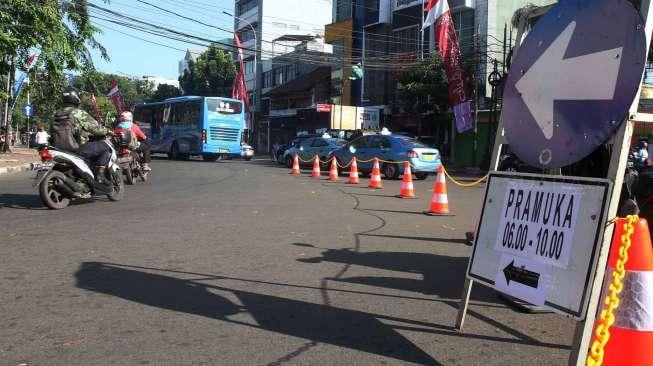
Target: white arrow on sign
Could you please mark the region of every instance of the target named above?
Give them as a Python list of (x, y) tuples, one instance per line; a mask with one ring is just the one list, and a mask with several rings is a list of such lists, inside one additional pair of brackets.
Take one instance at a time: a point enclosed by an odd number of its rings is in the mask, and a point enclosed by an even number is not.
[(610, 100), (614, 97), (621, 61), (622, 47), (612, 49), (571, 58), (564, 59), (577, 23), (572, 21), (515, 85), (526, 105), (542, 131), (546, 139), (552, 139), (554, 128), (554, 101), (559, 100)]

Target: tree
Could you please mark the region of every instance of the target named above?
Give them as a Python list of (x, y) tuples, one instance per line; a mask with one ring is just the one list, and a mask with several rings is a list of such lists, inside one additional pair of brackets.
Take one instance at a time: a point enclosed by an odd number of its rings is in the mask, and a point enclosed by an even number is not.
[(198, 57), (196, 61), (189, 62), (189, 67), (179, 79), (181, 88), (185, 95), (216, 96), (231, 96), (231, 89), (236, 73), (236, 69), (230, 54), (226, 53), (215, 44), (211, 44), (209, 48)]
[(154, 101), (161, 101), (170, 98), (181, 96), (181, 90), (175, 86), (167, 84), (159, 84), (156, 90), (153, 94), (151, 99)]
[(409, 114), (419, 114), (434, 110), (437, 113), (444, 113), (449, 109), (449, 105), (447, 84), (445, 72), (443, 68), (441, 57), (437, 53), (434, 57), (422, 60), (420, 66), (412, 70), (402, 73), (399, 77), (401, 96), (401, 100), (404, 110)]
[[(10, 96), (5, 88), (7, 74), (10, 78), (9, 85), (13, 84), (13, 76), (16, 70), (25, 70), (25, 61), (34, 50), (39, 50), (39, 59), (34, 68), (32, 79), (38, 80), (39, 84), (34, 87), (44, 96), (51, 98), (62, 90), (65, 85), (64, 70), (79, 70), (92, 68), (92, 61), (88, 47), (98, 49), (104, 59), (108, 59), (106, 51), (93, 37), (100, 31), (90, 23), (87, 0), (0, 0), (0, 62), (0, 73), (4, 78), (0, 92), (0, 101), (6, 103)], [(42, 105), (48, 110), (59, 102), (51, 101), (52, 105)], [(7, 118), (8, 128), (11, 129), (11, 112)]]

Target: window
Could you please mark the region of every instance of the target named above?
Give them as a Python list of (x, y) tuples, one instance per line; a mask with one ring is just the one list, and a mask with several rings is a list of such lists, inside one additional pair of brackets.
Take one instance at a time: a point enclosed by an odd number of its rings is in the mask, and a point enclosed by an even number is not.
[[(239, 37), (241, 42), (246, 42), (255, 39), (255, 34), (249, 26), (245, 28), (239, 32)], [(258, 29), (257, 24), (253, 24), (254, 30), (258, 32), (257, 27)]]
[(336, 16), (335, 22), (337, 22), (350, 19), (352, 18), (352, 1), (350, 0), (336, 0), (336, 12), (335, 16)]
[(263, 88), (270, 88), (274, 86), (273, 79), (273, 75), (272, 71), (267, 71), (262, 74), (263, 84)]
[(368, 141), (368, 137), (367, 136), (363, 136), (351, 142), (351, 146), (357, 149), (364, 148), (365, 148), (368, 146), (367, 139)]
[(294, 30), (299, 30), (299, 26), (297, 25), (289, 25), (288, 28)]
[(258, 5), (258, 0), (244, 0), (237, 4), (237, 15), (240, 16), (245, 13), (252, 9), (256, 8)]
[(210, 112), (224, 114), (240, 114), (242, 110), (242, 103), (240, 102), (223, 100), (219, 98), (207, 98), (206, 100), (207, 106), (207, 110)]
[(374, 136), (370, 143), (370, 148), (387, 149), (391, 147), (391, 145), (390, 140), (386, 137), (382, 136)]
[(395, 53), (402, 52), (415, 52), (418, 50), (418, 46), (420, 39), (420, 33), (419, 26), (415, 25), (408, 28), (401, 29), (393, 32), (392, 45), (393, 49)]
[(311, 146), (314, 147), (323, 147), (328, 146), (327, 142), (325, 140), (321, 138), (316, 138), (313, 142)]
[(475, 23), (474, 14), (474, 10), (468, 9), (462, 11), (453, 13), (452, 14), (454, 25), (460, 46), (462, 55), (471, 55), (474, 51), (474, 21)]

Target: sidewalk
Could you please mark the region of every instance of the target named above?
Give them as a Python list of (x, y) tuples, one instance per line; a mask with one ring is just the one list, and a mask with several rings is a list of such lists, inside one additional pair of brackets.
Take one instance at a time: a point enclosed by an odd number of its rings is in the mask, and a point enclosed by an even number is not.
[(24, 147), (18, 147), (14, 146), (11, 153), (4, 154), (0, 152), (0, 175), (10, 173), (29, 170), (31, 169), (30, 164), (39, 161), (38, 152), (33, 149), (28, 149)]

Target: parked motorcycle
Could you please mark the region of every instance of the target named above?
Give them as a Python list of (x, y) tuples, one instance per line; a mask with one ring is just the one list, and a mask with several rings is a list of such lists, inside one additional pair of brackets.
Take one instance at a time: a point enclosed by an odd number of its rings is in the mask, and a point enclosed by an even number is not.
[(129, 141), (124, 133), (119, 133), (115, 135), (117, 143), (118, 141), (119, 151), (118, 163), (125, 178), (125, 182), (129, 185), (134, 185), (134, 178), (139, 178), (142, 182), (146, 182), (150, 172), (143, 169), (142, 158), (142, 154), (136, 150), (129, 148)]
[(33, 165), (33, 169), (37, 171), (33, 186), (38, 187), (41, 200), (49, 209), (62, 209), (68, 206), (72, 200), (88, 198), (105, 195), (112, 201), (120, 201), (124, 195), (124, 187), (120, 167), (117, 162), (116, 150), (110, 141), (106, 138), (105, 142), (111, 147), (112, 152), (110, 161), (105, 171), (107, 184), (100, 184), (96, 180), (92, 169), (84, 159), (76, 154), (51, 147), (40, 148), (39, 153), (42, 163)]

